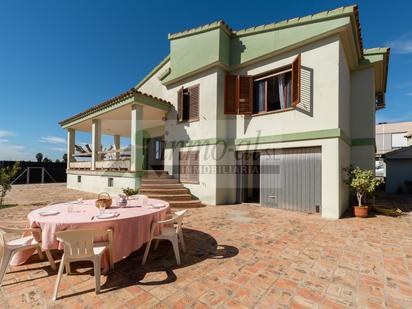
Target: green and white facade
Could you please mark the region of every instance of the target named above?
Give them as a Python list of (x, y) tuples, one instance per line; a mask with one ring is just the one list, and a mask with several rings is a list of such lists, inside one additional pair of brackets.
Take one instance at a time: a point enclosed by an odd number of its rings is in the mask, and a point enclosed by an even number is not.
[[(125, 187), (139, 187), (141, 176), (148, 167), (146, 162), (151, 154), (144, 151), (145, 135), (164, 139), (164, 169), (179, 180), (180, 153), (186, 151), (198, 151), (199, 174), (197, 182), (183, 184), (205, 204), (218, 205), (246, 202), (244, 183), (257, 184), (255, 202), (263, 204), (265, 194), (274, 199), (281, 199), (279, 195), (288, 188), (293, 190), (283, 197), (292, 199), (301, 204), (313, 194), (317, 196), (314, 208), (327, 218), (339, 218), (349, 205), (349, 194), (344, 182), (343, 168), (351, 164), (374, 170), (375, 162), (375, 110), (383, 106), (389, 56), (389, 48), (363, 49), (357, 7), (351, 6), (299, 18), (238, 31), (231, 30), (224, 22), (218, 22), (182, 32), (169, 35), (170, 54), (131, 91), (61, 122), (62, 127), (68, 130), (68, 153), (73, 155), (76, 131), (92, 131), (94, 154), (89, 165), (79, 169), (72, 158), (68, 163), (68, 187), (92, 192), (107, 191), (118, 193)], [(256, 77), (288, 67), (300, 55), (300, 97), (297, 106), (268, 113), (235, 115), (225, 113), (225, 78), (226, 74)], [(98, 159), (100, 134), (114, 135), (114, 144), (122, 135), (131, 137), (132, 151), (129, 165), (120, 171), (108, 167), (113, 163), (102, 163)], [(178, 121), (178, 91), (198, 85), (198, 119), (194, 121)], [(272, 178), (276, 186), (276, 196), (271, 196), (271, 176), (262, 175), (265, 158), (276, 161), (278, 155), (286, 163), (273, 171), (279, 175)], [(258, 153), (258, 160), (254, 163), (259, 171), (257, 176), (242, 174), (238, 169), (245, 163), (243, 155)], [(113, 178), (114, 187), (107, 188), (107, 178)], [(281, 204), (274, 202), (271, 206), (283, 208)], [(295, 209), (291, 200), (286, 208)], [(288, 174), (288, 166), (295, 171)], [(76, 181), (81, 174), (82, 182)]]

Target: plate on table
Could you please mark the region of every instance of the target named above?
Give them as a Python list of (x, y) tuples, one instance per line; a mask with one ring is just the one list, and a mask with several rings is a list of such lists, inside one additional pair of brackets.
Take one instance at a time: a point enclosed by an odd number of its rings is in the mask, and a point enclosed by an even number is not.
[(51, 216), (59, 214), (61, 212), (54, 210), (48, 210), (46, 211), (41, 211), (40, 210), (39, 215), (44, 216)]
[(120, 214), (119, 213), (113, 212), (107, 212), (109, 213), (105, 213), (96, 215), (96, 218), (101, 219), (108, 219), (116, 217)]
[(162, 202), (150, 202), (149, 205), (154, 208), (162, 208), (166, 206), (166, 204)]

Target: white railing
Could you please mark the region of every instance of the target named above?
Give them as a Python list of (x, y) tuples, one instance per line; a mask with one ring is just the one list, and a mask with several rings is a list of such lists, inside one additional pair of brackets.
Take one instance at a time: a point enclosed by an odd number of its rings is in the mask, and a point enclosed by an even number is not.
[(70, 162), (70, 169), (91, 169), (91, 162), (89, 161), (83, 161), (79, 162)]
[(96, 169), (120, 169), (125, 170), (123, 169), (129, 170), (130, 168), (130, 160), (112, 160), (108, 161), (97, 161), (96, 164)]
[[(96, 161), (96, 170), (130, 170), (130, 160), (108, 160), (106, 161)], [(70, 169), (81, 169), (90, 170), (91, 168), (91, 162), (89, 161), (83, 161), (79, 162), (70, 162)]]

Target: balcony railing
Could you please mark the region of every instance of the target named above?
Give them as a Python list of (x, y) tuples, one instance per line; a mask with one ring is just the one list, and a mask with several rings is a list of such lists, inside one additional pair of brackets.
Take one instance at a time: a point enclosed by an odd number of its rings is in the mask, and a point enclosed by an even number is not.
[[(95, 165), (96, 170), (130, 170), (130, 160), (107, 160), (105, 161), (96, 161), (96, 167)], [(70, 169), (77, 170), (91, 170), (92, 165), (90, 161), (80, 161), (78, 162), (70, 162)]]

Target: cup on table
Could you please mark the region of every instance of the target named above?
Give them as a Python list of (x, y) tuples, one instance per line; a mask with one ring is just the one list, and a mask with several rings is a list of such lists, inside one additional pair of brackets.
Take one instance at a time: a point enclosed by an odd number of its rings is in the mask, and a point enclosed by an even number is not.
[(106, 209), (103, 205), (102, 207), (97, 208), (99, 209), (99, 214), (104, 214)]
[(142, 199), (142, 206), (147, 206), (148, 204), (148, 198), (144, 196), (140, 199)]

